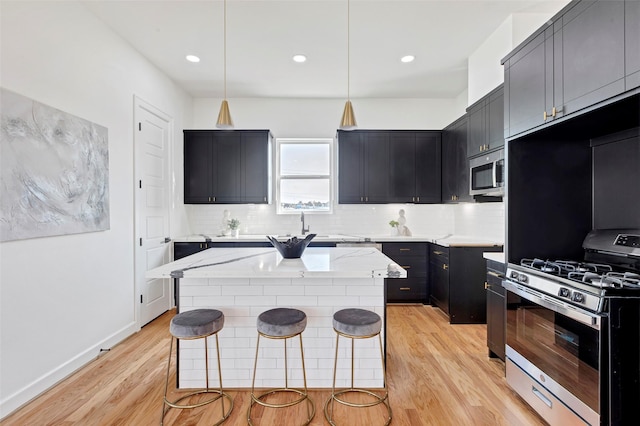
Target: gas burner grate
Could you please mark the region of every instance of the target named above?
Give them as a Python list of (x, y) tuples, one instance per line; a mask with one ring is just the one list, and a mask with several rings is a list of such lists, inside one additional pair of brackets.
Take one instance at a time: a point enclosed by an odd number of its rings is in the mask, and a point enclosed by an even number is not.
[(588, 272), (570, 272), (568, 278), (586, 283), (593, 286), (603, 288), (622, 288), (627, 287), (636, 288), (640, 288), (640, 274), (628, 272), (608, 272), (601, 274), (586, 271)]
[(570, 274), (575, 273), (583, 274), (589, 272), (599, 274), (607, 273), (612, 271), (612, 267), (608, 265), (585, 262), (581, 262), (565, 260), (558, 260), (552, 261), (535, 258), (531, 259), (526, 258), (521, 260), (521, 265), (554, 275), (564, 277), (569, 277)]

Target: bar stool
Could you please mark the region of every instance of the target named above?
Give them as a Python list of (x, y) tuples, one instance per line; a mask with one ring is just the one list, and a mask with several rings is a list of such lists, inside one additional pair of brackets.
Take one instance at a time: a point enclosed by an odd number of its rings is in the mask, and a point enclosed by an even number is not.
[[(336, 345), (332, 393), (325, 403), (324, 412), (326, 420), (332, 425), (336, 425), (333, 419), (334, 406), (335, 402), (351, 407), (365, 408), (375, 406), (382, 403), (386, 406), (388, 415), (385, 426), (391, 424), (392, 414), (389, 403), (385, 364), (381, 335), (381, 328), (382, 322), (380, 316), (374, 312), (356, 308), (350, 308), (337, 311), (333, 317), (333, 326), (336, 333)], [(366, 389), (354, 387), (354, 339), (361, 339), (372, 338), (378, 336), (382, 366), (384, 385), (382, 394), (376, 393)], [(336, 377), (338, 354), (338, 347), (340, 336), (351, 339), (351, 387), (336, 391)], [(348, 401), (341, 397), (350, 393), (366, 394), (374, 398), (371, 402), (356, 403)]]
[[(270, 408), (284, 408), (307, 402), (307, 411), (308, 417), (302, 425), (309, 425), (315, 414), (315, 406), (308, 394), (301, 333), (306, 329), (307, 318), (305, 313), (297, 309), (285, 308), (276, 308), (263, 312), (258, 316), (257, 325), (258, 336), (251, 391), (251, 400), (247, 415), (248, 424), (252, 426), (251, 412), (255, 404)], [(284, 388), (270, 389), (259, 395), (255, 395), (255, 382), (260, 340), (261, 337), (272, 339), (282, 339), (284, 343), (284, 358), (285, 384)], [(288, 364), (286, 340), (299, 335), (304, 386), (304, 390), (289, 388), (288, 381)], [(290, 393), (297, 394), (297, 399), (284, 403), (269, 403), (264, 400), (267, 396), (278, 393)]]
[[(220, 353), (217, 333), (224, 327), (224, 315), (221, 311), (213, 309), (197, 309), (178, 314), (173, 317), (170, 324), (171, 342), (167, 370), (161, 424), (162, 425), (167, 412), (172, 408), (183, 409), (197, 408), (221, 399), (221, 419), (214, 425), (221, 425), (229, 416), (233, 407), (233, 400), (227, 393), (223, 392), (220, 362)], [(167, 395), (170, 372), (171, 357), (174, 340), (191, 340), (204, 338), (206, 383), (206, 387), (187, 394), (174, 401), (168, 401)], [(219, 389), (209, 389), (208, 337), (215, 334), (217, 354)], [(216, 394), (211, 398), (191, 404), (181, 402), (193, 396), (208, 393)], [(228, 410), (225, 410), (225, 398), (229, 403)]]

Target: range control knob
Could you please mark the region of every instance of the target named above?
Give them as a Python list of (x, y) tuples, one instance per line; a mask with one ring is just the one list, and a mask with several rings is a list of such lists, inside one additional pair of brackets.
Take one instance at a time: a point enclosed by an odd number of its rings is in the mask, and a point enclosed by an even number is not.
[(584, 303), (585, 299), (584, 301), (585, 298), (583, 294), (578, 292), (574, 292), (572, 297), (571, 299), (575, 302), (580, 303)]
[(517, 279), (521, 282), (526, 283), (528, 282), (528, 276), (524, 274), (520, 274), (519, 278)]
[(571, 291), (567, 288), (562, 287), (559, 289), (558, 296), (568, 298), (570, 299), (571, 297)]
[(509, 276), (513, 279), (517, 279), (519, 275), (517, 271), (511, 271), (511, 276)]

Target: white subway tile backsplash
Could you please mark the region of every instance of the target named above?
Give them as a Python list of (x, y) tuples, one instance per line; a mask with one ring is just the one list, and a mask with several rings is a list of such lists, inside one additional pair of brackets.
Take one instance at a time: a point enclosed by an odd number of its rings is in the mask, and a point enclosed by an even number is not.
[[(408, 227), (414, 235), (423, 235), (437, 237), (453, 234), (504, 242), (505, 227), (504, 202), (488, 203), (433, 204), (425, 205), (403, 204), (361, 205), (334, 205), (334, 212), (330, 214), (306, 214), (305, 218), (311, 232), (323, 235), (334, 234), (359, 235), (389, 235), (391, 230), (388, 224), (390, 220), (398, 218), (398, 210), (404, 209)], [(301, 228), (299, 214), (277, 215), (275, 204), (269, 205), (185, 205), (192, 234), (219, 235), (224, 210), (230, 210), (232, 217), (241, 220), (240, 233), (258, 235), (262, 234), (299, 235)]]

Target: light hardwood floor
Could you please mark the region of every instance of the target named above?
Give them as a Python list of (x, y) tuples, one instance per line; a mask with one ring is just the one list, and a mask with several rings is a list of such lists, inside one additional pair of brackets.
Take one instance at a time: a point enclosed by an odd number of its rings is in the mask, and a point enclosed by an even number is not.
[[(430, 306), (414, 305), (389, 305), (388, 310), (388, 376), (393, 417), (392, 425), (542, 425), (546, 424), (507, 385), (504, 378), (504, 365), (501, 361), (488, 358), (486, 346), (486, 325), (450, 325), (439, 310)], [(175, 312), (171, 310), (64, 381), (0, 422), (4, 425), (158, 425), (160, 420), (169, 339), (168, 324)], [(214, 423), (220, 409), (215, 404), (192, 410), (170, 410), (164, 424), (187, 425), (209, 425)], [(253, 412), (256, 425), (295, 425), (304, 413), (295, 408), (279, 411), (258, 407)], [(349, 426), (383, 424), (377, 407), (372, 409), (336, 409), (336, 419)], [(230, 392), (234, 400), (234, 410), (225, 425), (245, 425), (249, 398), (248, 390)], [(311, 425), (324, 425), (323, 404), (329, 394), (325, 389), (310, 392), (318, 410)]]

